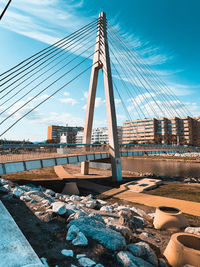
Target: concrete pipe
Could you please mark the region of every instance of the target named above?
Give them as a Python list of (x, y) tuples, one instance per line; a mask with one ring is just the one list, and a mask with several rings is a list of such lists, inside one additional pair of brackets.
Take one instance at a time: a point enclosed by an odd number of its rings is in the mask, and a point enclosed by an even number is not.
[(172, 230), (176, 231), (187, 226), (188, 225), (186, 220), (181, 210), (178, 209), (173, 207), (159, 206), (156, 210), (154, 219), (153, 224), (156, 229), (161, 229), (159, 230), (165, 229)]
[(197, 267), (200, 267), (200, 236), (195, 235), (187, 233), (177, 233), (172, 235), (170, 240), (164, 252), (164, 255), (168, 261), (169, 264), (173, 267), (180, 267), (188, 264), (189, 265)]
[(66, 183), (63, 189), (62, 193), (68, 195), (79, 195), (79, 191), (76, 183), (74, 182), (68, 182), (70, 183)]

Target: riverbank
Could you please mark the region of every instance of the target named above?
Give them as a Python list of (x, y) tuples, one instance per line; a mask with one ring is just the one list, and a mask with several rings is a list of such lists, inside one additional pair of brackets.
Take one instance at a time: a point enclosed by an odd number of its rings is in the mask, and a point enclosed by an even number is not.
[[(163, 253), (173, 232), (169, 230), (156, 230), (152, 225), (155, 208), (145, 206), (102, 194), (95, 193), (95, 186), (93, 190), (79, 188), (80, 196), (61, 194), (61, 190), (56, 191), (32, 184), (22, 185), (1, 179), (0, 183), (4, 190), (0, 190), (0, 198), (39, 257), (46, 262), (45, 266), (54, 267), (57, 265), (60, 267), (71, 266), (72, 263), (78, 266), (84, 266), (81, 261), (93, 261), (92, 266), (105, 267), (116, 266), (114, 267), (126, 266), (126, 260), (122, 255), (130, 256), (138, 266), (147, 266), (151, 267), (156, 266), (162, 267), (167, 265), (164, 260)], [(128, 248), (132, 246), (142, 246), (144, 254), (139, 255), (129, 254), (133, 252)], [(199, 222), (197, 217), (185, 215), (189, 222), (190, 226), (199, 226)], [(69, 233), (72, 225), (77, 226), (79, 230), (73, 230), (73, 235)], [(72, 240), (68, 237), (72, 235)]]
[[(142, 156), (132, 156), (128, 158), (131, 159), (149, 159), (153, 160), (168, 161), (181, 162), (200, 163), (200, 158), (198, 157), (181, 157), (175, 156), (177, 157), (173, 156), (171, 156), (165, 155), (167, 156), (159, 155), (144, 155)], [(122, 159), (126, 159), (126, 157), (122, 157)]]

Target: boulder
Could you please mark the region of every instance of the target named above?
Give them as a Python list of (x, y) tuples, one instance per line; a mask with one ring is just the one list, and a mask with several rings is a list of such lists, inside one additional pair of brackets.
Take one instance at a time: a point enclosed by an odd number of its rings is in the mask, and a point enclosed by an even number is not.
[(73, 250), (69, 250), (63, 249), (61, 252), (62, 255), (69, 257), (73, 257), (74, 255)]
[(18, 198), (20, 198), (23, 194), (24, 193), (21, 189), (17, 188), (16, 187), (13, 191), (13, 195), (17, 197)]
[(77, 234), (80, 232), (79, 228), (74, 225), (71, 225), (68, 230), (66, 238), (66, 240), (70, 241), (74, 239), (75, 237), (76, 239)]
[(55, 196), (55, 192), (54, 191), (50, 189), (46, 189), (45, 194), (52, 196)]
[(79, 219), (71, 221), (68, 225), (70, 227), (73, 225), (77, 227), (86, 237), (89, 237), (97, 241), (105, 247), (111, 250), (119, 250), (124, 248), (126, 244), (124, 237), (119, 233), (106, 227), (105, 223), (99, 221), (94, 218), (88, 217), (80, 217)]
[(133, 256), (129, 251), (119, 251), (117, 255), (117, 259), (119, 263), (123, 264), (123, 266), (128, 267), (152, 267), (154, 266), (149, 263), (138, 257)]
[(56, 213), (57, 214), (61, 215), (65, 214), (67, 210), (65, 204), (66, 203), (60, 202), (54, 202), (52, 205), (52, 211)]
[(133, 255), (137, 257), (141, 257), (145, 260), (152, 264), (154, 266), (158, 266), (158, 260), (156, 255), (152, 248), (146, 243), (144, 242), (140, 242), (133, 244), (129, 244), (127, 247), (127, 248)]
[(83, 257), (86, 257), (86, 254), (78, 254), (77, 253), (76, 258), (79, 259)]
[(72, 240), (72, 244), (75, 246), (86, 246), (88, 245), (88, 241), (84, 234), (82, 232), (78, 232), (76, 238)]

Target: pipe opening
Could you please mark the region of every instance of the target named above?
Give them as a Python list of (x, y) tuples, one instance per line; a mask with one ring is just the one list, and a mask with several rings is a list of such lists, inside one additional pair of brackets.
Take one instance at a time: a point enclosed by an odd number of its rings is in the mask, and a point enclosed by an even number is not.
[(183, 245), (186, 247), (197, 250), (200, 250), (200, 237), (196, 236), (186, 235), (188, 234), (183, 234), (178, 236), (177, 235), (177, 240)]
[(160, 209), (160, 210), (166, 213), (171, 213), (175, 214), (180, 212), (180, 210), (176, 208), (172, 207), (168, 207), (162, 206), (158, 208)]

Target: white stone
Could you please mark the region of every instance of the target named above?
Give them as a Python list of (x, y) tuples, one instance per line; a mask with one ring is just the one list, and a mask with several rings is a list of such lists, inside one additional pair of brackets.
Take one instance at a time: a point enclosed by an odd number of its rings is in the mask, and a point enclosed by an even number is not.
[(76, 258), (79, 259), (83, 257), (86, 257), (86, 254), (78, 254), (77, 253)]
[(115, 209), (117, 209), (117, 211), (121, 211), (122, 210), (126, 211), (130, 210), (130, 208), (125, 206), (119, 206)]
[(27, 202), (31, 201), (32, 199), (32, 198), (26, 195), (25, 196), (21, 196), (20, 199), (21, 200)]
[(17, 197), (17, 198), (21, 198), (19, 197), (22, 196), (23, 192), (21, 189), (17, 188), (16, 187), (13, 191), (13, 195)]
[(100, 199), (97, 199), (98, 202), (102, 205), (107, 205), (107, 202)]
[(94, 266), (96, 267), (105, 267), (101, 264), (97, 264), (97, 265)]
[(46, 189), (45, 194), (47, 194), (51, 196), (55, 196), (55, 192), (54, 191), (50, 189)]
[(78, 261), (81, 266), (86, 267), (91, 267), (97, 264), (92, 260), (88, 258), (84, 257), (83, 257), (78, 260)]
[(86, 246), (88, 245), (88, 241), (84, 234), (82, 232), (78, 232), (76, 238), (72, 240), (72, 244), (75, 246)]
[(66, 209), (65, 203), (61, 202), (55, 202), (53, 203), (52, 204), (52, 211), (60, 215), (65, 214), (67, 210)]
[(118, 251), (117, 258), (118, 262), (120, 262), (123, 266), (130, 267), (152, 267), (155, 265), (152, 265), (146, 261), (138, 257), (133, 256), (129, 251), (120, 251), (119, 253)]
[(187, 227), (186, 229), (185, 227), (185, 232), (188, 233), (194, 234), (200, 236), (200, 227)]
[(0, 178), (0, 184), (5, 185), (9, 183), (8, 181), (2, 178)]
[(66, 238), (66, 240), (70, 240), (69, 241), (74, 239), (74, 237), (75, 239), (77, 235), (80, 231), (79, 228), (74, 225), (71, 225), (68, 230)]
[(70, 257), (73, 257), (74, 255), (73, 250), (68, 250), (64, 249), (61, 251), (62, 255)]
[(104, 206), (100, 208), (100, 211), (108, 212), (112, 213), (113, 211), (112, 207), (108, 206)]
[(77, 195), (72, 195), (72, 197), (71, 195), (69, 199), (72, 201), (80, 201), (82, 199)]
[(86, 207), (91, 208), (92, 208), (92, 209), (96, 207), (97, 203), (95, 200), (90, 200), (92, 201), (87, 201), (86, 203)]

